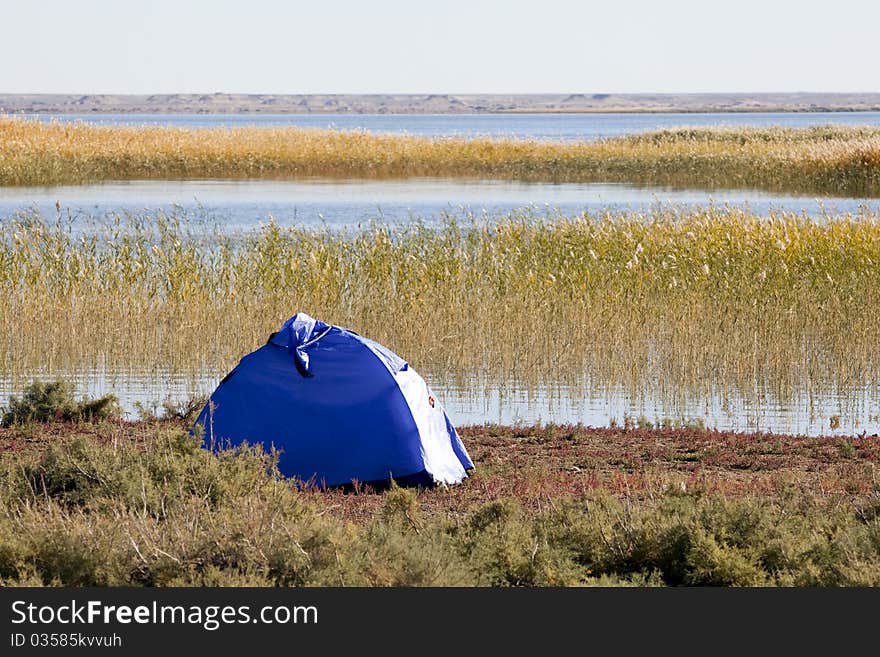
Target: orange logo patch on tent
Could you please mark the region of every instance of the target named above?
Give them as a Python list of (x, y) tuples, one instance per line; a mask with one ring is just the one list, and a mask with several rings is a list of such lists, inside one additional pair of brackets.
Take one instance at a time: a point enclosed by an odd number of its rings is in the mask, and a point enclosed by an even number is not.
[(434, 408), (435, 406), (435, 398), (433, 395), (429, 395), (428, 400), (431, 407)]

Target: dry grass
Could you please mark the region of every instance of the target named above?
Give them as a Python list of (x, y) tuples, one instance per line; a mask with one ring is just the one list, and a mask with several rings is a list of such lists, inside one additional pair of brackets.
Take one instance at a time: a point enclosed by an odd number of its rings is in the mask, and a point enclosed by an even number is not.
[(167, 127), (99, 127), (80, 124), (45, 123), (0, 118), (0, 185), (45, 185), (133, 179), (284, 178), (308, 176), (343, 177), (471, 177), (563, 181), (613, 181), (693, 187), (744, 187), (782, 191), (860, 196), (880, 196), (880, 130), (875, 128), (741, 129), (680, 129), (590, 143), (556, 143), (524, 141), (441, 139), (293, 128), (188, 129)]
[(662, 396), (724, 394), (756, 400), (767, 394), (784, 399), (838, 390), (845, 396), (874, 385), (880, 373), (880, 327), (875, 312), (880, 302), (880, 216), (838, 217), (819, 222), (787, 214), (765, 219), (738, 210), (715, 210), (684, 213), (664, 211), (650, 217), (627, 215), (562, 218), (553, 222), (510, 219), (493, 225), (449, 223), (439, 229), (374, 227), (350, 233), (281, 228), (271, 223), (248, 235), (199, 237), (189, 234), (184, 223), (164, 215), (124, 218), (74, 234), (63, 222), (51, 226), (30, 216), (0, 223), (0, 370), (24, 386), (34, 373), (201, 371), (223, 374), (289, 316), (298, 310), (350, 328), (390, 346), (428, 375), (467, 382), (473, 377), (526, 384), (572, 384), (599, 389), (621, 385), (634, 392), (651, 389)]

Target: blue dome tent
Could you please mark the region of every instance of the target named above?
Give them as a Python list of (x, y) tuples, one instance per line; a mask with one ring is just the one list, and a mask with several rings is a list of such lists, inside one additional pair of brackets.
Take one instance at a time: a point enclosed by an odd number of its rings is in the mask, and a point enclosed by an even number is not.
[(393, 479), (399, 483), (427, 485), (460, 483), (474, 466), (446, 413), (423, 379), (406, 362), (388, 349), (349, 330), (327, 324), (300, 313), (289, 319), (263, 346), (248, 355), (222, 380), (195, 422), (203, 428), (206, 445), (250, 443), (276, 447), (280, 451), (279, 470), (285, 475), (322, 486), (346, 485), (354, 481), (376, 483)]

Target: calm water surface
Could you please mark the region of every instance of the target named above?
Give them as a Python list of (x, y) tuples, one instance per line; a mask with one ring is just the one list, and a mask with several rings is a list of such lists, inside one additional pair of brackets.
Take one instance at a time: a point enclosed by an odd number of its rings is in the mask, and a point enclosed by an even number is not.
[(205, 127), (284, 126), (362, 130), (379, 133), (399, 133), (435, 137), (482, 137), (563, 140), (593, 140), (683, 126), (701, 126), (806, 127), (820, 125), (865, 125), (880, 126), (880, 112), (785, 112), (780, 113), (640, 113), (553, 114), (547, 113), (521, 114), (427, 115), (377, 115), (327, 114), (296, 115), (242, 114), (208, 115), (188, 114), (81, 114), (21, 115), (43, 121), (85, 122), (102, 125), (164, 125), (200, 128)]
[(210, 224), (228, 232), (252, 229), (272, 216), (280, 225), (354, 227), (374, 219), (398, 225), (418, 219), (431, 226), (447, 214), (499, 216), (524, 207), (537, 216), (576, 215), (583, 212), (600, 213), (606, 210), (646, 212), (665, 204), (688, 208), (724, 205), (744, 206), (762, 215), (772, 210), (804, 213), (818, 218), (825, 214), (856, 213), (863, 209), (880, 212), (880, 199), (832, 198), (783, 195), (753, 190), (683, 190), (610, 183), (530, 183), (510, 181), (425, 179), (389, 180), (344, 180), (317, 179), (289, 181), (137, 181), (51, 187), (0, 187), (0, 220), (22, 209), (36, 209), (48, 218), (54, 216), (56, 203), (74, 215), (97, 216), (113, 211), (142, 212), (146, 210), (181, 210), (188, 214), (208, 219)]
[[(646, 393), (634, 394), (623, 388), (610, 388), (597, 384), (573, 388), (562, 386), (523, 386), (516, 383), (478, 380), (450, 382), (442, 375), (423, 372), (455, 425), (493, 423), (530, 425), (534, 423), (581, 424), (589, 426), (607, 426), (614, 421), (623, 427), (627, 417), (636, 422), (640, 417), (655, 424), (667, 419), (683, 423), (699, 421), (709, 428), (740, 431), (762, 431), (811, 435), (848, 435), (880, 432), (880, 398), (876, 389), (830, 391), (819, 397), (802, 396), (786, 400), (763, 399), (758, 403), (721, 392), (708, 398), (683, 395), (673, 400)], [(74, 383), (81, 395), (96, 396), (112, 393), (118, 396), (128, 418), (136, 419), (140, 412), (138, 405), (160, 412), (163, 400), (178, 402), (211, 393), (225, 373), (201, 371), (183, 373), (167, 371), (139, 372), (119, 372), (97, 370), (89, 372), (37, 372), (30, 379), (49, 380), (61, 378)], [(24, 383), (0, 375), (0, 399), (20, 393)], [(832, 417), (838, 424), (832, 429)]]

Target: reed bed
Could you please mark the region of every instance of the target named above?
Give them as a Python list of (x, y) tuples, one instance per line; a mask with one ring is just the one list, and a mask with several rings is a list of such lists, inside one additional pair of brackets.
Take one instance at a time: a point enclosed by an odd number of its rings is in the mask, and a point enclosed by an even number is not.
[(611, 214), (543, 220), (511, 217), (494, 224), (448, 220), (441, 228), (372, 226), (349, 232), (284, 228), (270, 222), (255, 231), (237, 235), (192, 233), (178, 215), (119, 216), (86, 226), (22, 215), (0, 222), (0, 371), (23, 386), (33, 373), (226, 372), (297, 310), (350, 328), (390, 346), (423, 372), (446, 382), (516, 381), (526, 385), (563, 384), (601, 390), (621, 385), (634, 394), (651, 391), (672, 399), (681, 394), (785, 399), (829, 392), (874, 390), (880, 370), (880, 266), (880, 215), (830, 217), (820, 222), (787, 213), (760, 218), (744, 210), (715, 208), (697, 211), (658, 210), (654, 215)]
[(335, 177), (469, 177), (554, 181), (606, 181), (686, 187), (737, 188), (853, 196), (880, 196), (880, 128), (824, 127), (801, 129), (681, 129), (587, 143), (567, 143), (513, 140), (430, 138), (295, 128), (188, 129), (167, 127), (106, 127), (0, 118), (0, 185), (54, 185), (113, 180), (164, 179)]

